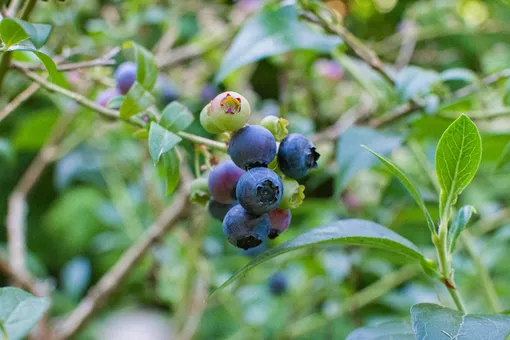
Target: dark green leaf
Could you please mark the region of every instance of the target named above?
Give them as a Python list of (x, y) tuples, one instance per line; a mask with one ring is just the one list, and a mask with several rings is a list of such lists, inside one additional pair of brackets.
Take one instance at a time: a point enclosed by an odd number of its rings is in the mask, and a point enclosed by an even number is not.
[(46, 42), (51, 32), (51, 26), (44, 24), (32, 24), (17, 18), (5, 18), (0, 23), (0, 36), (5, 45), (9, 47), (29, 38), (37, 49), (42, 47)]
[(449, 219), (451, 208), (456, 202), (458, 196), (471, 181), (476, 173), (481, 160), (481, 137), (475, 124), (466, 116), (466, 115), (462, 115), (452, 123), (443, 134), (438, 144), (435, 159), (437, 176), (441, 188), (440, 201), (440, 207), (441, 219)]
[(395, 136), (378, 132), (369, 128), (361, 127), (351, 127), (338, 139), (337, 160), (339, 168), (337, 187), (337, 192), (341, 192), (352, 178), (361, 171), (369, 168), (376, 163), (376, 159), (366, 152), (361, 152), (360, 145), (364, 144), (372, 150), (380, 154), (384, 155), (389, 153), (398, 147), (402, 141), (402, 137)]
[(137, 67), (137, 82), (141, 84), (147, 91), (151, 91), (154, 87), (156, 83), (158, 75), (158, 69), (153, 57), (152, 53), (147, 50), (143, 47), (131, 41), (127, 41), (123, 46), (123, 48), (132, 48), (134, 52), (135, 60)]
[(425, 303), (414, 305), (411, 309), (411, 320), (414, 332), (417, 340), (447, 339), (478, 340), (482, 339), (501, 340), (506, 340), (510, 333), (510, 316), (506, 315), (494, 315), (466, 314), (434, 304)]
[(510, 171), (510, 142), (506, 144), (506, 145), (497, 163), (495, 170), (496, 173), (504, 173)]
[(178, 102), (174, 101), (166, 106), (162, 113), (162, 116), (159, 124), (165, 128), (171, 131), (176, 132), (183, 131), (192, 124), (194, 118), (188, 108), (182, 104)]
[(346, 340), (416, 340), (411, 326), (408, 322), (396, 321), (391, 321), (389, 322), (385, 322), (378, 325), (359, 328), (349, 334)]
[(383, 249), (396, 253), (415, 260), (422, 261), (424, 257), (416, 246), (408, 240), (390, 230), (376, 223), (368, 221), (356, 219), (334, 221), (333, 223), (310, 230), (282, 244), (263, 253), (237, 272), (221, 286), (218, 290), (223, 289), (257, 266), (275, 257), (288, 252), (308, 247), (311, 247), (323, 244), (343, 244), (358, 245)]
[(182, 140), (180, 137), (169, 131), (165, 129), (161, 126), (155, 122), (151, 122), (149, 133), (149, 151), (153, 160), (157, 163), (163, 154), (170, 150), (178, 143)]
[(9, 340), (15, 340), (23, 338), (37, 323), (49, 306), (49, 301), (45, 298), (36, 297), (20, 289), (12, 287), (6, 287), (4, 288), (0, 288), (0, 321), (3, 325), (9, 337)]
[(379, 158), (392, 174), (398, 178), (401, 183), (405, 186), (408, 191), (412, 196), (424, 214), (428, 226), (431, 232), (435, 232), (435, 227), (433, 219), (428, 211), (421, 195), (417, 188), (413, 185), (403, 172), (388, 160), (382, 156), (373, 151), (365, 146), (361, 145), (366, 149), (373, 154), (378, 158)]
[(477, 213), (474, 207), (470, 205), (466, 205), (461, 208), (457, 213), (451, 223), (448, 230), (448, 248), (450, 253), (453, 253), (456, 245), (456, 241), (461, 232), (463, 231), (474, 213)]
[(10, 47), (9, 50), (11, 52), (22, 51), (26, 51), (34, 53), (39, 59), (43, 64), (48, 72), (49, 76), (49, 80), (62, 87), (67, 88), (67, 82), (62, 72), (59, 72), (55, 63), (52, 58), (44, 53), (39, 51), (32, 47), (25, 44), (23, 45), (15, 45)]
[(330, 52), (333, 48), (341, 43), (340, 38), (333, 36), (327, 36), (314, 30), (307, 24), (298, 19), (296, 6), (285, 6), (275, 10), (271, 8), (267, 8), (246, 23), (241, 29), (235, 38), (225, 57), (215, 78), (216, 82), (220, 82), (228, 76), (231, 72), (243, 66), (267, 57), (298, 49), (313, 50), (326, 53)]
[(174, 192), (178, 185), (180, 177), (180, 165), (179, 158), (175, 149), (175, 148), (167, 152), (162, 155), (163, 164), (166, 177), (166, 191), (168, 195)]
[(120, 116), (123, 118), (128, 118), (139, 113), (144, 111), (154, 104), (154, 98), (151, 93), (144, 88), (139, 82), (135, 82), (127, 94), (120, 108)]

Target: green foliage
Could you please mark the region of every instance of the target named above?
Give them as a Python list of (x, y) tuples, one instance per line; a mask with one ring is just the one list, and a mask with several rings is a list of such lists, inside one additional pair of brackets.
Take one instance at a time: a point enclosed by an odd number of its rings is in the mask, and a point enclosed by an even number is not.
[(441, 189), (440, 200), (440, 207), (441, 219), (446, 223), (449, 218), (451, 206), (455, 204), (458, 196), (471, 181), (476, 173), (481, 160), (481, 137), (475, 124), (466, 115), (461, 115), (444, 133), (439, 141), (435, 157), (436, 161), (436, 172)]
[(155, 122), (151, 122), (149, 133), (149, 149), (152, 159), (156, 164), (160, 159), (163, 154), (169, 151), (178, 143), (182, 140), (180, 137), (170, 131), (167, 130), (157, 123)]
[(33, 24), (17, 18), (5, 18), (0, 21), (0, 37), (7, 48), (9, 48), (27, 39), (31, 41), (37, 49), (41, 48), (47, 41), (50, 35), (52, 29), (51, 25), (41, 24)]
[(510, 316), (498, 315), (464, 314), (458, 311), (446, 308), (438, 305), (427, 303), (414, 305), (411, 309), (411, 320), (416, 339), (440, 339), (446, 337), (450, 337), (451, 339), (462, 338), (468, 340), (483, 339), (506, 340), (510, 333)]
[(460, 234), (466, 227), (473, 214), (477, 212), (474, 207), (470, 205), (466, 205), (461, 208), (456, 214), (451, 223), (448, 230), (448, 250), (451, 254), (454, 252), (456, 245), (456, 241)]
[(505, 147), (499, 159), (495, 168), (495, 172), (498, 173), (505, 173), (509, 171), (510, 169), (510, 141)]
[(137, 65), (137, 74), (136, 79), (139, 84), (145, 89), (150, 92), (154, 87), (156, 83), (158, 75), (158, 70), (152, 54), (147, 50), (143, 47), (131, 41), (127, 41), (129, 42), (124, 43), (123, 48), (128, 49), (132, 49), (135, 57), (135, 61)]
[(125, 119), (129, 118), (146, 110), (154, 104), (155, 100), (152, 94), (147, 90), (137, 81), (136, 81), (130, 89), (126, 95), (124, 100), (120, 108), (120, 116)]
[(7, 334), (9, 340), (15, 340), (22, 339), (37, 323), (49, 306), (49, 301), (45, 298), (36, 297), (20, 289), (12, 287), (7, 287), (3, 288), (0, 288), (0, 323)]
[(174, 101), (165, 107), (162, 113), (161, 119), (159, 123), (162, 127), (173, 132), (177, 132), (182, 131), (186, 129), (192, 124), (194, 120), (193, 116), (187, 107), (182, 104), (178, 102)]
[(410, 324), (407, 322), (403, 322), (389, 321), (373, 326), (368, 326), (360, 328), (349, 334), (346, 340), (391, 340), (395, 339), (402, 340), (414, 340), (416, 339)]
[(166, 193), (170, 194), (174, 192), (178, 185), (180, 176), (180, 164), (178, 156), (175, 147), (162, 155), (162, 157), (164, 168), (166, 180)]

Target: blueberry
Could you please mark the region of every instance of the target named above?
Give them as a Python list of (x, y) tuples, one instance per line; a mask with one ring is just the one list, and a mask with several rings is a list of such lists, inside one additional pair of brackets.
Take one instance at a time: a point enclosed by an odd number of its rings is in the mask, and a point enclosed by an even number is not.
[(211, 216), (216, 219), (222, 222), (228, 212), (233, 206), (237, 205), (237, 202), (230, 204), (225, 204), (218, 202), (214, 200), (211, 200), (208, 205), (208, 211)]
[(235, 164), (244, 169), (248, 169), (254, 167), (267, 167), (269, 163), (273, 160), (276, 154), (276, 141), (272, 134), (266, 129), (260, 126), (250, 125), (251, 126), (246, 126), (233, 134), (229, 143), (228, 152)]
[(241, 176), (246, 173), (245, 171), (236, 166), (232, 161), (224, 161), (216, 166), (209, 175), (208, 184), (209, 192), (214, 199), (219, 202), (225, 204), (229, 204), (235, 202), (236, 198), (236, 185)]
[(180, 96), (177, 90), (173, 84), (168, 81), (165, 81), (161, 86), (161, 92), (163, 104), (165, 106), (170, 103), (174, 101), (179, 99)]
[(270, 292), (274, 295), (282, 295), (287, 289), (288, 285), (287, 280), (284, 274), (280, 272), (278, 272), (274, 274), (269, 278), (269, 288)]
[(313, 143), (300, 134), (295, 133), (289, 135), (283, 139), (280, 145), (278, 153), (278, 164), (281, 171), (287, 176), (297, 179), (301, 178), (307, 175), (311, 169), (317, 167), (317, 161), (321, 155), (315, 151), (316, 149)]
[(121, 94), (117, 88), (110, 88), (112, 89), (107, 89), (100, 93), (96, 99), (96, 103), (101, 106), (106, 107), (109, 101), (114, 98), (121, 95)]
[(238, 93), (230, 91), (226, 91), (216, 96), (211, 102), (210, 116), (216, 126), (224, 131), (235, 131), (241, 128), (246, 124), (251, 112), (250, 104), (248, 102), (243, 96)]
[(279, 204), (283, 194), (283, 184), (281, 178), (273, 171), (266, 168), (253, 168), (242, 175), (237, 184), (236, 195), (238, 201), (242, 207), (252, 214), (259, 215), (270, 212), (276, 208)]
[(215, 125), (214, 124), (210, 115), (210, 108), (211, 104), (209, 102), (209, 104), (205, 106), (202, 110), (200, 114), (200, 122), (203, 128), (208, 132), (212, 134), (218, 134), (222, 132), (222, 130)]
[(236, 205), (231, 209), (228, 212), (223, 221), (223, 232), (228, 238), (229, 242), (237, 247), (247, 250), (259, 246), (267, 238), (270, 228), (270, 223), (268, 215), (264, 214), (259, 216), (253, 215), (249, 213), (240, 205)]
[(287, 229), (290, 223), (291, 219), (291, 214), (290, 210), (283, 210), (278, 208), (268, 213), (269, 219), (270, 219), (271, 227), (268, 237), (271, 239), (275, 239), (277, 237)]
[(136, 80), (137, 68), (136, 64), (132, 62), (124, 62), (119, 66), (115, 72), (114, 76), (117, 84), (117, 87), (122, 94), (128, 93), (131, 87)]
[(215, 98), (219, 91), (218, 91), (217, 87), (211, 84), (206, 84), (203, 88), (201, 94), (201, 99), (205, 102), (209, 102)]

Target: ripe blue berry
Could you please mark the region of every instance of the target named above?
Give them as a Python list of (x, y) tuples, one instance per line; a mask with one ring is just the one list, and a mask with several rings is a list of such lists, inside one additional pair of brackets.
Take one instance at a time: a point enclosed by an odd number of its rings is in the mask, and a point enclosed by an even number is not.
[(269, 219), (270, 219), (271, 227), (268, 237), (271, 239), (275, 239), (277, 237), (287, 229), (291, 221), (291, 214), (290, 210), (283, 210), (278, 208), (268, 213)]
[(228, 92), (224, 92), (216, 96), (211, 102), (211, 107), (210, 114), (215, 125), (224, 131), (235, 131), (243, 127), (246, 123), (250, 115), (251, 111), (250, 105), (246, 99), (238, 93), (229, 91)]
[(287, 280), (284, 274), (280, 272), (278, 272), (274, 274), (269, 278), (269, 288), (270, 292), (274, 295), (282, 295), (287, 289), (288, 285)]
[(136, 80), (137, 68), (136, 64), (132, 62), (124, 62), (119, 66), (115, 72), (114, 76), (116, 81), (117, 87), (122, 94), (128, 93), (131, 87)]
[(246, 173), (245, 171), (236, 166), (232, 161), (224, 161), (216, 166), (209, 175), (208, 186), (210, 195), (217, 201), (224, 204), (229, 204), (235, 202), (236, 198), (236, 185), (241, 176)]
[(233, 134), (228, 147), (228, 152), (235, 164), (244, 169), (247, 169), (255, 167), (267, 167), (269, 163), (273, 160), (276, 154), (276, 141), (272, 134), (266, 129), (260, 126), (250, 125), (251, 126), (246, 126)]
[(112, 89), (107, 89), (100, 93), (96, 99), (96, 103), (100, 105), (100, 106), (107, 107), (108, 102), (115, 97), (120, 96), (121, 94), (117, 88), (110, 88)]
[(162, 101), (164, 106), (174, 101), (179, 99), (180, 96), (177, 90), (173, 84), (168, 81), (165, 81), (161, 86)]
[(225, 204), (218, 202), (214, 200), (211, 200), (208, 205), (208, 211), (211, 216), (216, 219), (222, 222), (228, 212), (233, 206), (237, 205), (237, 203), (229, 204)]
[(283, 184), (281, 178), (273, 171), (266, 168), (252, 168), (243, 175), (242, 175), (237, 184), (236, 195), (238, 201), (242, 207), (252, 214), (259, 215), (267, 213), (275, 209), (279, 204), (283, 194)]
[(280, 145), (278, 153), (278, 164), (280, 169), (285, 175), (295, 179), (301, 178), (307, 175), (311, 169), (317, 167), (317, 161), (321, 155), (315, 151), (316, 149), (313, 143), (300, 134), (295, 133), (289, 135), (283, 139)]
[(228, 238), (229, 242), (237, 247), (244, 249), (248, 249), (256, 247), (262, 243), (267, 238), (270, 228), (270, 223), (268, 215), (265, 214), (258, 216), (248, 213), (241, 205), (237, 205), (229, 210), (223, 221), (223, 232)]

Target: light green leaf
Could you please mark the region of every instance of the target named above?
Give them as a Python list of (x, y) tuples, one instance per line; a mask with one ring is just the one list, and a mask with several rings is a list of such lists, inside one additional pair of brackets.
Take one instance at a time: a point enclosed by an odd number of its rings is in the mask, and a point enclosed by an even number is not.
[(48, 299), (36, 297), (20, 289), (12, 287), (6, 287), (4, 288), (0, 288), (0, 321), (7, 332), (10, 340), (15, 340), (23, 338), (37, 323), (49, 307)]
[(0, 23), (0, 36), (5, 45), (9, 47), (29, 38), (37, 49), (42, 47), (48, 39), (51, 32), (51, 25), (41, 24), (34, 24), (15, 18), (4, 18)]
[(58, 70), (56, 65), (52, 58), (44, 53), (37, 50), (31, 46), (24, 44), (22, 45), (15, 45), (11, 47), (7, 50), (11, 52), (22, 51), (26, 51), (34, 53), (39, 59), (43, 64), (48, 72), (49, 76), (49, 80), (58, 85), (62, 87), (67, 88), (67, 82), (65, 78), (63, 73)]
[(120, 108), (120, 114), (121, 118), (128, 118), (139, 113), (144, 111), (154, 104), (155, 100), (151, 93), (144, 88), (137, 80), (130, 89), (125, 98)]
[(147, 50), (143, 47), (137, 44), (132, 41), (127, 41), (129, 42), (124, 43), (123, 48), (127, 49), (132, 48), (134, 52), (135, 60), (137, 67), (137, 82), (141, 84), (147, 91), (151, 91), (154, 87), (156, 83), (158, 75), (158, 69), (153, 57), (152, 53)]
[(398, 321), (389, 321), (373, 326), (368, 326), (357, 329), (349, 334), (346, 340), (416, 340), (411, 326), (408, 322)]
[(441, 80), (436, 71), (427, 70), (414, 66), (410, 66), (400, 71), (397, 75), (395, 87), (398, 95), (404, 101), (414, 98), (423, 96), (431, 92), (433, 85)]
[(425, 203), (418, 190), (410, 181), (401, 170), (384, 157), (371, 150), (371, 149), (363, 145), (361, 146), (370, 152), (383, 162), (383, 163), (394, 176), (404, 185), (424, 214), (428, 227), (433, 234), (435, 231), (435, 227), (434, 222), (429, 212), (426, 207)]
[(441, 190), (440, 199), (440, 215), (442, 222), (449, 219), (451, 208), (456, 202), (458, 196), (471, 181), (476, 173), (481, 160), (481, 137), (476, 126), (467, 116), (463, 114), (450, 125), (443, 134), (438, 144), (435, 159), (437, 176)]
[(472, 71), (468, 69), (462, 68), (452, 68), (444, 71), (440, 73), (439, 77), (443, 82), (450, 81), (461, 81), (467, 83), (472, 83), (477, 81), (478, 79), (476, 74)]
[(495, 173), (504, 173), (510, 171), (510, 142), (508, 143), (507, 143), (499, 159), (495, 168)]
[(194, 120), (193, 116), (187, 107), (180, 103), (175, 101), (166, 106), (162, 113), (161, 119), (159, 124), (170, 131), (177, 132), (185, 130)]
[(288, 252), (304, 248), (311, 247), (323, 244), (343, 244), (358, 245), (377, 248), (387, 250), (404, 256), (410, 259), (420, 261), (425, 259), (421, 252), (413, 243), (387, 228), (373, 222), (356, 219), (334, 221), (333, 223), (310, 230), (284, 243), (261, 254), (236, 273), (216, 290), (222, 289), (229, 285), (257, 266), (275, 257)]
[(178, 185), (180, 177), (180, 165), (179, 158), (175, 149), (175, 148), (167, 152), (162, 155), (163, 164), (166, 177), (166, 191), (167, 195), (168, 195), (174, 192)]
[(107, 107), (113, 109), (119, 109), (122, 105), (125, 99), (125, 96), (121, 95), (120, 95), (113, 98), (107, 103)]
[(169, 131), (165, 129), (161, 126), (155, 122), (151, 122), (149, 133), (149, 151), (154, 162), (157, 163), (163, 154), (170, 150), (178, 143), (182, 140), (180, 137)]
[(342, 43), (341, 39), (335, 36), (327, 36), (312, 29), (309, 24), (298, 20), (297, 10), (295, 6), (289, 5), (280, 8), (276, 10), (272, 8), (267, 8), (261, 11), (258, 15), (246, 22), (237, 35), (224, 58), (219, 70), (214, 81), (220, 82), (226, 78), (230, 73), (243, 66), (267, 57), (272, 56), (299, 49), (320, 51), (319, 52), (329, 53), (333, 48)]
[(506, 340), (510, 333), (510, 316), (497, 314), (493, 315), (471, 314), (464, 314), (461, 312), (430, 303), (415, 304), (411, 309), (411, 320), (414, 332), (417, 340), (447, 339), (472, 340), (488, 339), (495, 340)]
[(470, 205), (466, 205), (461, 208), (457, 213), (451, 223), (448, 230), (448, 245), (449, 253), (453, 253), (456, 245), (456, 241), (461, 232), (463, 231), (474, 213), (477, 213), (474, 207)]
[(384, 134), (369, 128), (363, 127), (351, 127), (338, 139), (337, 160), (339, 168), (337, 178), (336, 189), (337, 193), (341, 192), (353, 177), (361, 171), (369, 168), (376, 163), (376, 159), (369, 154), (360, 150), (360, 145), (364, 144), (372, 150), (380, 154), (384, 155), (389, 153), (398, 147), (402, 141), (402, 137)]

